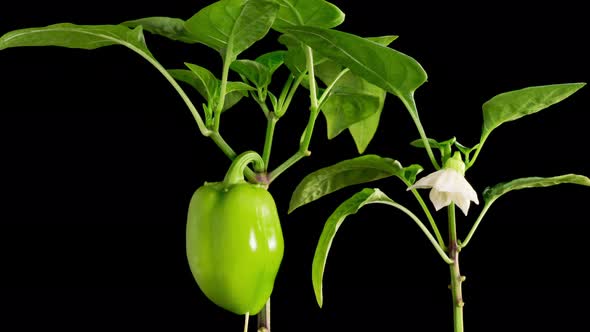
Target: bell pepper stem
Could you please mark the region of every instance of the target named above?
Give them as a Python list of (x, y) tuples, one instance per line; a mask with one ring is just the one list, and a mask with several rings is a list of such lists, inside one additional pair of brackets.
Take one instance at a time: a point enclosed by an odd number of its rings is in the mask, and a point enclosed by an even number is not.
[(253, 163), (255, 171), (259, 172), (264, 169), (264, 162), (261, 156), (257, 152), (253, 151), (245, 151), (239, 155), (234, 159), (225, 176), (224, 181), (225, 184), (234, 184), (244, 182), (244, 173), (248, 164)]
[(257, 332), (270, 332), (270, 301), (270, 297), (262, 309), (258, 314), (257, 318), (258, 318)]
[(245, 315), (244, 326), (244, 330), (242, 331), (246, 332), (248, 331), (249, 319), (249, 312), (246, 312)]

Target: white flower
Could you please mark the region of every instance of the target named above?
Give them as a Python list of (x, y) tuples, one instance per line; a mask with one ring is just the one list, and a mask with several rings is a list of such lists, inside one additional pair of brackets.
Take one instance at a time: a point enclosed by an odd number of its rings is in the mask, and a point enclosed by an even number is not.
[(467, 215), (470, 203), (472, 200), (475, 204), (479, 204), (477, 194), (461, 173), (452, 168), (444, 168), (428, 175), (417, 181), (414, 185), (410, 186), (407, 190), (419, 188), (432, 188), (430, 192), (429, 197), (434, 206), (437, 211), (453, 202)]

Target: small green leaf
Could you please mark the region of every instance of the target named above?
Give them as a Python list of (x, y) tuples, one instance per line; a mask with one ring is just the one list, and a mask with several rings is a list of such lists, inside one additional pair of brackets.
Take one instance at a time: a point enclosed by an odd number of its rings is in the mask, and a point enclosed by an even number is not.
[(345, 15), (338, 7), (324, 0), (276, 0), (280, 7), (275, 21), (272, 26), (273, 29), (281, 32), (286, 28), (294, 26), (313, 26), (327, 28), (332, 28), (341, 24), (344, 20)]
[(214, 74), (207, 69), (198, 65), (187, 63), (185, 64), (193, 74), (196, 79), (195, 85), (194, 86), (203, 97), (211, 104), (214, 100), (216, 96), (216, 93), (219, 87), (219, 81)]
[(415, 180), (415, 176), (422, 168), (418, 165), (412, 165), (405, 168), (396, 160), (389, 158), (385, 158), (375, 155), (366, 155), (352, 159), (343, 161), (308, 174), (297, 186), (292, 195), (289, 206), (289, 213), (301, 206), (309, 203), (338, 190), (350, 186), (373, 181), (392, 176), (396, 176), (408, 183), (413, 183), (412, 176)]
[(482, 141), (490, 134), (490, 132), (503, 123), (515, 120), (527, 115), (535, 113), (561, 101), (568, 97), (584, 86), (586, 83), (567, 83), (565, 84), (558, 84), (530, 87), (500, 94), (492, 98), (483, 104), (483, 116)]
[[(187, 67), (191, 70), (183, 70), (179, 69), (167, 71), (177, 80), (186, 83), (190, 85), (197, 90), (202, 97), (208, 102), (210, 107), (205, 109), (207, 118), (209, 119), (211, 115), (207, 111), (211, 109), (217, 102), (217, 98), (220, 88), (220, 82), (210, 71), (203, 67), (194, 64), (186, 63)], [(243, 97), (247, 95), (246, 91), (255, 90), (253, 87), (241, 82), (231, 82), (227, 82), (223, 111), (227, 110), (233, 106)]]
[(383, 46), (387, 46), (392, 42), (398, 38), (400, 36), (394, 35), (386, 35), (384, 36), (370, 37), (366, 37), (366, 39), (377, 43)]
[(266, 88), (270, 84), (271, 80), (271, 73), (268, 67), (265, 65), (256, 61), (250, 60), (236, 60), (231, 64), (230, 68), (239, 74), (243, 76), (249, 81), (253, 83), (258, 89)]
[[(192, 71), (183, 69), (173, 69), (168, 71), (169, 73), (175, 80), (189, 84), (191, 86), (206, 100), (208, 99), (206, 89), (203, 85), (202, 81)], [(212, 125), (213, 117), (213, 112), (206, 102), (202, 104), (205, 115), (206, 123), (207, 128)]]
[(564, 175), (551, 177), (536, 177), (520, 178), (507, 182), (498, 184), (492, 187), (489, 187), (484, 190), (483, 195), (486, 204), (490, 203), (502, 195), (513, 190), (518, 190), (528, 188), (546, 187), (561, 184), (576, 184), (586, 186), (590, 186), (590, 179), (585, 176), (573, 174), (568, 174)]
[(274, 1), (258, 0), (220, 0), (202, 9), (186, 22), (185, 27), (199, 42), (217, 50), (225, 61), (232, 62), (242, 52), (264, 37), (268, 32), (275, 19), (279, 6)]
[(225, 96), (224, 105), (222, 111), (225, 111), (233, 106), (239, 102), (242, 98), (248, 96), (247, 92), (256, 90), (255, 88), (249, 85), (242, 82), (238, 82), (228, 81), (226, 87), (226, 92)]
[(127, 21), (120, 24), (132, 28), (140, 26), (145, 30), (151, 33), (163, 36), (170, 39), (180, 41), (187, 43), (195, 43), (199, 41), (193, 36), (190, 33), (185, 27), (185, 21), (179, 18), (163, 17), (148, 17)]
[(413, 117), (417, 117), (417, 111), (414, 104), (413, 92), (427, 80), (427, 74), (416, 60), (398, 51), (361, 37), (340, 31), (314, 27), (299, 26), (287, 28), (286, 31), (297, 39), (311, 47), (316, 52), (348, 68), (355, 74), (365, 79), (369, 82), (399, 97), (405, 103)]
[(371, 189), (365, 188), (341, 204), (329, 217), (325, 224), (316, 248), (312, 265), (312, 282), (317, 302), (321, 308), (323, 304), (323, 276), (328, 254), (337, 231), (346, 218), (350, 215), (357, 213), (359, 209), (365, 205), (372, 203), (391, 203), (393, 201), (378, 189)]
[(256, 58), (255, 61), (264, 65), (269, 69), (271, 75), (284, 63), (284, 59), (286, 51), (282, 50), (274, 51), (262, 55)]

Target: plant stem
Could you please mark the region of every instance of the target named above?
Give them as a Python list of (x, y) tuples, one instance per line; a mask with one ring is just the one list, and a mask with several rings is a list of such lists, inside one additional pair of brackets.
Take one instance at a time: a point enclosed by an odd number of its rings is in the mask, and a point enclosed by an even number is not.
[(225, 58), (224, 59), (223, 63), (222, 76), (220, 86), (219, 98), (216, 109), (214, 111), (214, 126), (213, 130), (216, 132), (219, 132), (220, 124), (220, 118), (223, 108), (225, 99), (225, 95), (227, 86), (227, 82), (229, 73), (229, 69), (231, 62)]
[(450, 276), (451, 280), (450, 285), (452, 297), (454, 332), (464, 332), (463, 319), (463, 309), (464, 303), (462, 293), (462, 282), (466, 279), (460, 274), (459, 261), (459, 256), (460, 248), (457, 241), (455, 209), (454, 203), (451, 203), (448, 208), (449, 243), (449, 253), (453, 262), (450, 266)]
[(309, 156), (311, 152), (307, 151), (303, 152), (299, 149), (297, 152), (284, 162), (271, 172), (269, 173), (268, 178), (269, 184), (273, 181), (281, 174), (287, 169), (304, 157)]
[(467, 170), (471, 167), (472, 167), (480, 152), (486, 139), (487, 139), (488, 135), (487, 135), (480, 137), (480, 142), (476, 149), (474, 154), (467, 165), (466, 164), (465, 170)]
[(272, 111), (267, 114), (267, 125), (265, 137), (265, 140), (262, 157), (264, 161), (264, 169), (265, 173), (268, 170), (273, 138), (275, 127), (278, 119)]
[[(447, 250), (447, 248), (445, 244), (441, 234), (434, 220), (430, 211), (419, 193), (416, 189), (412, 189), (411, 191), (419, 203), (426, 215), (434, 232), (439, 245), (440, 245), (443, 250)], [(409, 186), (412, 185), (409, 183), (405, 183)]]
[[(211, 132), (209, 136), (214, 142), (230, 160), (234, 160), (237, 155), (235, 152), (227, 143), (221, 136), (218, 132)], [(256, 181), (256, 175), (248, 166), (243, 174), (247, 177), (249, 181)]]
[(489, 208), (495, 200), (491, 200), (487, 202), (485, 202), (484, 206), (477, 219), (473, 225), (470, 231), (464, 240), (460, 243), (459, 244), (461, 248), (463, 248), (467, 246), (467, 245), (470, 241), (484, 216)]
[[(434, 247), (437, 252), (444, 261), (448, 264), (453, 264), (452, 258), (449, 258), (445, 252), (439, 244), (419, 218), (408, 209), (402, 205), (390, 200), (386, 201), (380, 201), (379, 203), (388, 205), (396, 208), (403, 212), (411, 218), (427, 237), (428, 239)], [(374, 204), (378, 202), (370, 202), (366, 204)]]
[[(307, 67), (309, 79), (310, 101), (311, 104), (310, 109), (310, 114), (298, 151), (269, 174), (268, 179), (269, 184), (287, 169), (304, 157), (308, 156), (312, 153), (308, 150), (310, 143), (314, 128), (315, 122), (319, 114), (319, 106), (317, 98), (317, 88), (314, 74), (313, 55), (311, 48), (307, 47), (306, 48)], [(298, 83), (299, 79), (295, 82)]]
[(258, 314), (257, 317), (258, 321), (257, 330), (259, 332), (269, 332), (271, 331), (270, 326), (270, 298), (269, 298), (264, 306)]
[(440, 167), (434, 156), (433, 152), (423, 127), (420, 120), (415, 102), (413, 95), (405, 98), (400, 98), (409, 112), (412, 119), (413, 120), (421, 138), (430, 160), (435, 169), (439, 171)]
[(249, 319), (249, 312), (246, 312), (245, 315), (244, 326), (244, 330), (242, 331), (246, 332), (248, 331)]

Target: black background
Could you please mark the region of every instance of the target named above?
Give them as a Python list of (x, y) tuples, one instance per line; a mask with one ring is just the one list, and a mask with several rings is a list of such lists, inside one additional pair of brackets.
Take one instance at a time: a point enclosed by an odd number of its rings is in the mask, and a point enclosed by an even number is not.
[[(64, 331), (118, 330), (202, 331), (213, 328), (225, 331), (241, 330), (242, 318), (212, 305), (200, 292), (189, 271), (184, 252), (185, 213), (193, 191), (205, 181), (216, 181), (222, 178), (230, 162), (212, 142), (200, 135), (191, 114), (173, 89), (151, 65), (127, 49), (118, 46), (89, 51), (54, 48), (11, 49), (0, 52), (0, 147), (1, 151), (0, 194), (0, 330), (56, 329)], [(351, 138), (345, 133), (330, 141), (326, 139), (325, 120), (319, 117), (310, 149), (313, 153), (278, 178), (270, 187), (281, 213), (286, 250), (273, 295), (273, 329), (277, 331), (317, 331), (346, 329), (423, 331), (452, 329), (447, 267), (412, 222), (396, 210), (382, 206), (368, 206), (344, 224), (332, 245), (325, 276), (324, 309), (319, 309), (314, 299), (310, 275), (313, 252), (325, 220), (341, 201), (363, 187), (359, 186), (338, 192), (286, 215), (290, 193), (306, 173), (357, 155)], [(402, 3), (367, 0), (360, 2), (334, 1), (348, 16), (338, 29), (364, 36), (392, 34), (401, 35), (391, 46), (419, 60), (430, 77), (415, 95), (427, 135), (442, 140), (455, 136), (466, 146), (478, 143), (481, 123), (481, 104), (498, 93), (535, 85), (587, 81), (589, 57), (583, 7), (562, 0), (550, 7), (492, 3), (431, 5), (427, 2)], [(467, 331), (586, 330), (590, 296), (588, 264), (588, 188), (567, 185), (510, 193), (493, 205), (470, 245), (462, 253), (466, 324)], [(586, 86), (570, 98), (541, 113), (499, 127), (492, 134), (468, 178), (478, 192), (499, 182), (527, 176), (549, 176), (570, 173), (590, 175), (587, 135), (590, 92)], [(15, 29), (65, 22), (81, 24), (114, 24), (131, 19), (152, 16), (189, 17), (211, 1), (167, 1), (160, 4), (142, 1), (103, 1), (99, 3), (52, 1), (36, 1), (5, 5), (0, 13), (0, 34)], [(418, 134), (398, 99), (389, 94), (377, 136), (366, 152), (398, 159), (403, 164), (419, 163), (431, 170), (423, 152), (407, 145)], [(265, 122), (262, 114), (249, 100), (222, 117), (222, 134), (236, 151), (262, 148)], [(205, 47), (172, 42), (146, 33), (149, 48), (166, 68), (182, 68), (184, 61), (201, 64), (218, 73), (221, 64), (218, 55)], [(274, 167), (294, 153), (307, 118), (307, 98), (303, 92), (278, 125), (271, 162)], [(395, 178), (371, 184), (414, 210), (419, 208)], [(243, 57), (251, 57), (280, 46), (273, 32)], [(482, 206), (471, 206), (469, 218), (458, 217), (459, 231), (463, 238)], [(445, 214), (434, 214), (445, 230)], [(196, 93), (190, 92), (196, 105), (201, 105)]]

